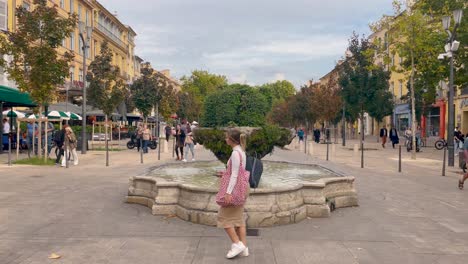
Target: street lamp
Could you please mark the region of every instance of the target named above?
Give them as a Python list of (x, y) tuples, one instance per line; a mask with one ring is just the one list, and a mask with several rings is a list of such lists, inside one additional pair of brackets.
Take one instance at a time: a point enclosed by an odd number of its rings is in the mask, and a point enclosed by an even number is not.
[(456, 31), (461, 22), (462, 16), (462, 10), (461, 9), (453, 11), (453, 16), (455, 24), (452, 31), (450, 31), (451, 17), (449, 16), (444, 16), (442, 19), (442, 23), (444, 28), (448, 35), (447, 43), (444, 47), (446, 53), (440, 54), (438, 57), (438, 59), (450, 58), (450, 74), (449, 81), (448, 104), (448, 125), (447, 130), (448, 162), (448, 166), (454, 166), (454, 128), (455, 130), (454, 117), (455, 112), (454, 103), (454, 68), (453, 64), (454, 60), (454, 53), (459, 49), (460, 42), (455, 40), (456, 36)]
[(82, 139), (81, 154), (86, 154), (87, 143), (86, 126), (86, 103), (87, 99), (86, 98), (87, 90), (86, 71), (87, 73), (86, 64), (86, 52), (89, 48), (89, 42), (92, 36), (92, 27), (85, 24), (84, 22), (80, 21), (79, 24), (79, 36), (82, 42), (83, 58), (83, 80), (82, 115), (82, 133), (81, 137)]

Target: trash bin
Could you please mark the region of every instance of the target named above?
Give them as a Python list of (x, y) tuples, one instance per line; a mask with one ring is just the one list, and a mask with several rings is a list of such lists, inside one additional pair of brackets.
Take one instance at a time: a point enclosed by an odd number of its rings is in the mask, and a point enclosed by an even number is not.
[[(81, 136), (80, 136), (78, 137), (77, 138), (77, 148), (76, 146), (77, 151), (81, 151), (82, 149), (82, 143)], [(89, 150), (89, 141), (87, 141), (86, 146), (86, 150)]]

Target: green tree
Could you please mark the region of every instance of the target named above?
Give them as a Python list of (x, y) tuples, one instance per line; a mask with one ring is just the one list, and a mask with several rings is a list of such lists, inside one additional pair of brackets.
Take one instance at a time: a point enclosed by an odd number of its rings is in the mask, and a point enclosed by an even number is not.
[(248, 85), (233, 84), (220, 91), (214, 93), (208, 96), (205, 101), (202, 124), (207, 127), (216, 127), (225, 126), (232, 122), (240, 126), (259, 126), (265, 124), (265, 117), (268, 110), (268, 106), (266, 98), (256, 89)]
[(203, 107), (205, 98), (209, 95), (217, 91), (221, 90), (228, 85), (227, 79), (225, 76), (212, 74), (207, 71), (198, 70), (194, 70), (190, 76), (186, 76), (182, 77), (182, 93), (188, 93), (193, 99), (193, 103), (190, 110), (193, 115), (197, 117), (196, 120), (200, 119), (200, 116), (203, 111)]
[(333, 122), (338, 113), (341, 112), (342, 106), (342, 102), (340, 94), (340, 89), (335, 80), (331, 78), (327, 83), (323, 84), (319, 83), (313, 84), (307, 89), (311, 89), (312, 96), (311, 99), (310, 107), (316, 114), (318, 121), (323, 122)]
[[(369, 113), (371, 116), (379, 118), (391, 114), (393, 110), (393, 106), (392, 95), (390, 94), (388, 81), (391, 75), (381, 67), (374, 64), (373, 58), (375, 49), (370, 41), (366, 38), (359, 39), (358, 35), (354, 33), (349, 42), (348, 50), (351, 52), (352, 56), (346, 59), (343, 65), (343, 69), (339, 79), (339, 83), (342, 88), (341, 94), (346, 104), (346, 111), (351, 115), (351, 119), (361, 118), (361, 131), (364, 131), (364, 122), (362, 122), (365, 112)], [(361, 133), (361, 140), (364, 140), (364, 133)]]
[(154, 72), (153, 77), (155, 84), (154, 95), (152, 98), (153, 105), (156, 110), (158, 116), (160, 115), (168, 119), (171, 114), (178, 108), (176, 107), (177, 101), (177, 96), (174, 82), (168, 78), (160, 72)]
[(290, 115), (293, 117), (293, 121), (295, 125), (307, 125), (307, 131), (309, 130), (309, 126), (315, 123), (317, 119), (317, 113), (311, 106), (313, 98), (313, 93), (311, 88), (307, 86), (303, 86), (299, 92), (292, 96), (290, 101), (288, 102), (289, 106)]
[[(4, 67), (10, 78), (15, 81), (21, 91), (28, 92), (31, 96), (39, 105), (39, 114), (42, 115), (43, 107), (53, 101), (56, 96), (56, 90), (57, 86), (63, 84), (69, 73), (69, 64), (73, 58), (73, 53), (65, 52), (62, 56), (58, 53), (57, 49), (65, 38), (73, 31), (76, 25), (77, 21), (76, 15), (71, 15), (67, 18), (60, 17), (55, 6), (48, 6), (46, 0), (35, 0), (30, 12), (23, 7), (16, 8), (17, 30), (0, 36), (0, 54), (11, 55), (11, 61), (7, 62), (1, 56), (0, 61), (0, 66)], [(41, 132), (42, 123), (40, 121), (39, 126), (39, 132)], [(39, 146), (41, 143), (41, 136), (39, 136)]]
[(267, 100), (270, 107), (270, 108), (278, 102), (283, 101), (287, 98), (295, 94), (296, 91), (294, 85), (290, 82), (286, 80), (281, 80), (283, 81), (277, 81), (273, 83), (268, 83), (260, 86), (259, 88), (260, 92), (264, 95)]
[[(108, 135), (107, 128), (108, 130), (108, 119), (119, 105), (124, 101), (126, 88), (123, 80), (120, 75), (120, 70), (118, 67), (111, 64), (113, 56), (107, 42), (103, 42), (101, 46), (100, 54), (95, 57), (89, 67), (89, 71), (87, 74), (87, 79), (89, 83), (88, 92), (89, 97), (88, 97), (90, 104), (98, 108), (102, 109), (105, 115), (105, 120), (106, 124), (105, 129), (105, 135)], [(106, 138), (106, 166), (109, 166), (108, 141)]]
[[(421, 94), (422, 89), (428, 91), (424, 101), (429, 103), (434, 102), (436, 88), (440, 79), (442, 79), (445, 67), (436, 59), (440, 51), (439, 47), (443, 47), (443, 37), (440, 22), (435, 22), (433, 18), (422, 13), (421, 10), (413, 8), (408, 9), (403, 12), (399, 12), (401, 7), (398, 1), (394, 2), (395, 8), (398, 14), (388, 27), (391, 28), (390, 33), (393, 45), (389, 46), (393, 53), (398, 53), (403, 59), (400, 70), (394, 66), (392, 70), (401, 72), (407, 74), (407, 79), (409, 82), (409, 96), (411, 104), (412, 118), (412, 131), (416, 131), (416, 101), (423, 101), (422, 98), (419, 99), (415, 96)], [(416, 133), (413, 133), (412, 145), (413, 143), (412, 159), (416, 159)], [(428, 97), (433, 95), (433, 99)]]
[(149, 63), (145, 63), (141, 68), (141, 77), (136, 80), (130, 87), (132, 101), (135, 106), (142, 114), (144, 118), (147, 118), (150, 114), (153, 107), (153, 102), (152, 97), (154, 96), (154, 92), (156, 85), (153, 80), (152, 76), (154, 72)]
[[(433, 47), (440, 53), (444, 52), (443, 45), (441, 42), (445, 42), (447, 35), (443, 31), (441, 26), (442, 16), (451, 16), (453, 11), (457, 9), (463, 9), (466, 11), (468, 5), (466, 0), (452, 0), (448, 1), (434, 0), (418, 0), (415, 5), (414, 8), (431, 18), (431, 28), (440, 28), (431, 32), (434, 33), (443, 33), (441, 34), (437, 34), (438, 41), (432, 43)], [(465, 12), (457, 32), (456, 39), (462, 44), (456, 53), (454, 58), (455, 84), (460, 87), (467, 87), (468, 83), (468, 64), (468, 16)], [(448, 69), (445, 72), (445, 77), (448, 77)], [(454, 24), (452, 19), (451, 25), (453, 29)], [(430, 76), (434, 76), (429, 74), (428, 74)]]

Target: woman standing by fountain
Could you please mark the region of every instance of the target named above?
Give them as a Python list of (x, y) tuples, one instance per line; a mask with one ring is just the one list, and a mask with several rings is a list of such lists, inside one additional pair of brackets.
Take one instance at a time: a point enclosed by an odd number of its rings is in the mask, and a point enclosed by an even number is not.
[(222, 177), (220, 185), (220, 190), (217, 196), (217, 201), (221, 206), (218, 212), (217, 226), (225, 230), (232, 242), (232, 246), (226, 256), (228, 258), (233, 258), (238, 255), (249, 256), (246, 239), (246, 222), (243, 215), (244, 209), (244, 205), (249, 189), (249, 172), (245, 170), (246, 158), (245, 150), (246, 142), (246, 135), (241, 133), (236, 129), (229, 129), (226, 133), (226, 142), (233, 150), (230, 158), (228, 162), (228, 166), (226, 171), (218, 172), (218, 176)]

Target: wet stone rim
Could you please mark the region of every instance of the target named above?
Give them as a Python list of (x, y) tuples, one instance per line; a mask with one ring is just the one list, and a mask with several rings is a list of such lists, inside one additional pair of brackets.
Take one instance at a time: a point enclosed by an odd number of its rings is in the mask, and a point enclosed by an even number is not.
[[(245, 215), (248, 227), (269, 227), (300, 222), (308, 217), (329, 217), (331, 209), (354, 206), (358, 206), (358, 199), (354, 184), (355, 177), (349, 176), (341, 176), (336, 177), (323, 178), (313, 182), (305, 182), (283, 187), (250, 189), (250, 195), (245, 206)], [(213, 188), (205, 188), (185, 183), (168, 182), (154, 176), (134, 176), (129, 179), (129, 187), (126, 199), (128, 203), (140, 204), (151, 208), (153, 215), (175, 215), (184, 220), (199, 224), (216, 226), (217, 211), (219, 207), (215, 201), (217, 190)], [(334, 172), (319, 165), (312, 165), (321, 167), (326, 170)]]

